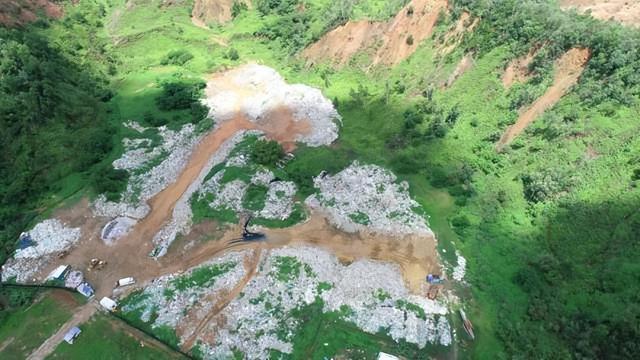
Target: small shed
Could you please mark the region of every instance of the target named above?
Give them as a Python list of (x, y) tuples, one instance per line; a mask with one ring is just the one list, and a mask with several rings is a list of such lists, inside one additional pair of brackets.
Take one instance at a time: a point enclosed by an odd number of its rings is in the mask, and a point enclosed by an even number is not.
[(377, 360), (399, 360), (399, 358), (393, 355), (382, 352), (381, 351), (378, 355)]
[(94, 290), (91, 286), (91, 285), (86, 282), (82, 282), (76, 289), (77, 291), (83, 295), (88, 298), (91, 298), (94, 294), (95, 291)]
[(81, 332), (81, 330), (77, 327), (73, 327), (66, 333), (63, 340), (70, 344), (73, 344), (75, 338), (77, 338)]

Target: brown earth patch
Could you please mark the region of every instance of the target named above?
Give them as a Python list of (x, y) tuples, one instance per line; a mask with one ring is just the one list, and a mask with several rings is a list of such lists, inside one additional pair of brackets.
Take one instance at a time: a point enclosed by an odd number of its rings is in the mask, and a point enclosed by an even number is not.
[(453, 28), (446, 33), (440, 47), (440, 54), (444, 56), (452, 52), (460, 43), (464, 37), (465, 33), (470, 32), (478, 25), (480, 19), (478, 18), (471, 19), (471, 16), (468, 12), (464, 11), (456, 22)]
[[(192, 10), (191, 18), (194, 25), (208, 30), (207, 24), (214, 22), (222, 24), (232, 20), (232, 7), (235, 0), (195, 0)], [(251, 6), (251, 1), (247, 0), (243, 0), (250, 8)]]
[(38, 19), (38, 11), (43, 11), (46, 17), (58, 19), (63, 16), (63, 10), (61, 6), (49, 0), (2, 0), (0, 6), (0, 24), (8, 27), (21, 26), (33, 22)]
[(447, 0), (412, 0), (392, 19), (387, 22), (377, 22), (365, 21), (349, 22), (325, 34), (321, 39), (304, 50), (302, 56), (312, 63), (329, 61), (336, 65), (344, 65), (358, 52), (372, 49), (372, 65), (395, 65), (413, 54), (421, 42), (431, 35), (440, 11), (446, 11), (447, 5)]
[(611, 20), (618, 21), (625, 25), (638, 26), (640, 25), (640, 2), (636, 0), (560, 0), (560, 6), (565, 9), (575, 8), (580, 12), (589, 12), (595, 18), (603, 20)]
[(543, 95), (527, 108), (522, 110), (518, 119), (514, 125), (508, 127), (495, 147), (500, 151), (516, 137), (531, 123), (545, 111), (557, 103), (578, 80), (588, 61), (590, 54), (589, 49), (579, 48), (573, 48), (560, 57), (555, 63), (554, 68), (554, 80), (552, 84)]
[(472, 54), (468, 53), (461, 59), (454, 70), (442, 86), (444, 88), (448, 88), (452, 86), (455, 81), (467, 71), (473, 67), (474, 63)]
[(512, 60), (507, 66), (502, 76), (502, 82), (505, 89), (509, 89), (513, 85), (516, 83), (520, 83), (525, 82), (530, 78), (530, 75), (528, 67), (531, 62), (535, 56), (537, 51), (536, 49), (532, 49), (528, 54)]

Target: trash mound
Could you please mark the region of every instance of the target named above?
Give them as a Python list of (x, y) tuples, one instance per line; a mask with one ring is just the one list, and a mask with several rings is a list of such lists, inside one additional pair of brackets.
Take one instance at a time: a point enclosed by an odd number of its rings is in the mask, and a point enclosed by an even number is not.
[(147, 284), (143, 290), (130, 295), (121, 302), (121, 311), (125, 316), (129, 313), (139, 314), (142, 321), (151, 324), (152, 328), (168, 326), (174, 329), (185, 319), (187, 313), (193, 308), (200, 305), (210, 308), (214, 305), (213, 302), (204, 305), (198, 303), (207, 295), (232, 289), (245, 274), (243, 260), (248, 251), (243, 252), (232, 252), (214, 260), (199, 265), (180, 274), (171, 274), (160, 277)]
[(341, 119), (332, 103), (321, 94), (320, 90), (301, 84), (289, 84), (272, 68), (255, 64), (249, 64), (221, 73), (207, 82), (206, 97), (202, 102), (210, 108), (209, 115), (220, 123), (239, 116), (245, 117), (272, 138), (281, 141), (299, 141), (311, 146), (329, 145), (338, 137), (338, 129), (335, 121)]
[(106, 244), (111, 245), (115, 243), (115, 241), (127, 234), (129, 231), (137, 222), (136, 220), (128, 217), (118, 217), (106, 224), (103, 228), (101, 232), (101, 238)]
[(525, 130), (527, 126), (559, 101), (571, 88), (579, 79), (590, 57), (590, 50), (585, 48), (572, 48), (555, 61), (554, 66), (554, 79), (551, 85), (542, 96), (537, 99), (527, 108), (522, 110), (516, 123), (508, 127), (496, 145), (497, 150), (500, 151), (521, 133)]
[(387, 22), (373, 22), (367, 21), (349, 22), (327, 33), (319, 40), (305, 49), (302, 54), (303, 57), (312, 62), (330, 61), (338, 65), (345, 65), (357, 52), (373, 49), (372, 64), (396, 65), (413, 54), (421, 42), (430, 36), (441, 11), (447, 11), (447, 0), (412, 0), (392, 19)]
[(211, 156), (196, 178), (179, 198), (174, 207), (171, 220), (154, 236), (153, 241), (159, 249), (156, 256), (163, 256), (166, 252), (169, 246), (175, 239), (178, 234), (187, 234), (191, 227), (193, 214), (190, 201), (194, 193), (196, 193), (203, 184), (206, 177), (215, 165), (223, 162), (238, 143), (248, 134), (258, 134), (254, 131), (238, 131), (235, 135), (228, 139), (220, 146), (215, 154)]
[(335, 176), (322, 174), (314, 179), (314, 186), (320, 190), (318, 194), (309, 196), (306, 201), (308, 206), (319, 211), (327, 217), (330, 222), (340, 229), (347, 232), (368, 231), (393, 236), (414, 234), (423, 235), (433, 235), (423, 218), (413, 211), (421, 206), (409, 197), (407, 182), (396, 183), (397, 177), (387, 170), (375, 165), (362, 165), (356, 161)]
[(2, 281), (6, 281), (15, 277), (17, 282), (21, 283), (29, 281), (42, 269), (46, 266), (52, 256), (70, 248), (80, 239), (81, 233), (80, 228), (73, 228), (67, 227), (57, 219), (48, 219), (38, 224), (26, 234), (32, 240), (32, 245), (15, 251), (13, 258), (10, 258), (2, 267)]
[(456, 250), (457, 265), (453, 268), (453, 273), (452, 278), (457, 281), (459, 282), (463, 280), (466, 270), (466, 259)]
[[(124, 216), (136, 219), (143, 219), (150, 210), (146, 202), (176, 180), (184, 169), (196, 144), (201, 140), (202, 135), (197, 133), (193, 124), (186, 124), (178, 131), (173, 131), (164, 126), (157, 129), (157, 134), (161, 140), (159, 145), (153, 146), (153, 141), (147, 138), (123, 139), (125, 151), (121, 157), (113, 162), (113, 168), (127, 170), (130, 175), (127, 187), (121, 198), (121, 202), (110, 202), (101, 196), (93, 203), (94, 215), (112, 217)], [(141, 136), (149, 130), (134, 122), (130, 122), (124, 125), (137, 132)]]
[(341, 319), (352, 323), (365, 332), (379, 334), (382, 329), (396, 341), (403, 340), (423, 348), (428, 343), (450, 346), (452, 337), (445, 304), (409, 294), (404, 284), (397, 265), (361, 259), (347, 266), (341, 264), (335, 256), (323, 250), (309, 247), (287, 247), (274, 250), (262, 260), (259, 273), (242, 289), (242, 295), (231, 301), (223, 311), (207, 325), (202, 334), (213, 333), (210, 337), (198, 336), (198, 352), (206, 359), (231, 358), (235, 350), (242, 352), (245, 358), (252, 359), (268, 358), (270, 351), (275, 350), (289, 354), (294, 350), (292, 344), (304, 319), (298, 312), (306, 306), (320, 302), (324, 312), (337, 313)]
[(588, 13), (595, 18), (603, 20), (610, 20), (612, 19), (620, 22), (625, 25), (629, 25), (636, 26), (640, 25), (640, 2), (635, 1), (623, 0), (560, 0), (560, 6), (565, 9), (575, 8), (581, 12)]

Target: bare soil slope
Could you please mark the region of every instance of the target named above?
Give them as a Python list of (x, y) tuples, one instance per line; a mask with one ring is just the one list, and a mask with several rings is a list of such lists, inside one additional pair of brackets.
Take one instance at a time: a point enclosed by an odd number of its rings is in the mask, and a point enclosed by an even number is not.
[(447, 9), (447, 0), (412, 0), (391, 20), (387, 22), (373, 22), (367, 21), (349, 22), (327, 33), (318, 41), (303, 51), (303, 57), (312, 62), (329, 61), (337, 65), (343, 65), (358, 52), (372, 48), (372, 64), (394, 65), (409, 57), (417, 48), (422, 41), (431, 35), (440, 12)]
[(231, 10), (233, 4), (233, 0), (195, 0), (192, 11), (192, 22), (198, 26), (205, 27), (207, 26), (205, 25), (211, 22), (224, 23), (232, 19)]
[(528, 68), (536, 53), (536, 50), (532, 50), (527, 54), (515, 59), (510, 62), (504, 72), (502, 78), (502, 82), (505, 89), (509, 88), (513, 85), (517, 83), (526, 82), (530, 78), (530, 74)]
[(582, 12), (591, 11), (591, 15), (597, 19), (608, 20), (612, 19), (620, 22), (626, 25), (636, 26), (640, 26), (640, 1), (636, 0), (560, 0), (560, 6), (566, 9), (575, 8)]
[(590, 50), (582, 48), (575, 48), (570, 50), (557, 60), (554, 66), (554, 70), (555, 74), (553, 83), (542, 96), (535, 101), (532, 105), (522, 111), (519, 118), (516, 123), (508, 128), (502, 136), (497, 145), (497, 149), (500, 150), (506, 145), (510, 143), (513, 139), (523, 132), (525, 128), (543, 113), (557, 103), (578, 80), (590, 56)]
[(4, 25), (10, 27), (23, 25), (34, 21), (37, 19), (39, 11), (43, 11), (46, 16), (53, 18), (60, 18), (63, 13), (61, 6), (49, 0), (0, 0), (0, 25)]

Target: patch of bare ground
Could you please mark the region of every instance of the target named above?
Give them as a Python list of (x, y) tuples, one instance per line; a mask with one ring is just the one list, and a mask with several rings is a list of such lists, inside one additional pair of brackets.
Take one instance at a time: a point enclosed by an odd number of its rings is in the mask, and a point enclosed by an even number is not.
[(516, 83), (520, 83), (525, 82), (530, 78), (529, 65), (535, 56), (537, 51), (536, 49), (533, 49), (528, 52), (530, 53), (512, 60), (507, 66), (501, 78), (504, 88), (508, 89)]
[(38, 17), (38, 13), (42, 11), (46, 17), (58, 19), (63, 16), (63, 10), (61, 6), (50, 0), (2, 0), (0, 3), (0, 24), (8, 27), (21, 26), (35, 21)]
[[(235, 0), (195, 0), (192, 10), (191, 18), (194, 25), (208, 30), (207, 24), (214, 22), (222, 24), (232, 20), (232, 7)], [(242, 0), (250, 7), (252, 3), (248, 0)]]
[(448, 88), (452, 86), (455, 81), (467, 71), (473, 67), (474, 63), (473, 55), (470, 52), (461, 59), (454, 70), (447, 79), (442, 85), (442, 88)]
[(444, 37), (440, 46), (440, 54), (444, 56), (452, 52), (460, 43), (464, 37), (465, 33), (473, 31), (478, 24), (480, 19), (478, 18), (471, 18), (471, 16), (468, 12), (464, 11), (456, 22), (452, 29), (445, 33)]
[(525, 128), (543, 113), (557, 103), (569, 90), (578, 80), (588, 61), (590, 54), (590, 50), (583, 48), (573, 48), (560, 57), (555, 63), (554, 68), (554, 79), (552, 84), (543, 95), (527, 108), (522, 110), (518, 119), (514, 125), (508, 127), (495, 147), (500, 151), (521, 133), (523, 132)]
[(303, 51), (302, 56), (312, 63), (329, 61), (338, 66), (346, 64), (357, 52), (372, 50), (372, 65), (395, 65), (413, 54), (421, 42), (431, 35), (440, 11), (446, 11), (447, 5), (447, 0), (411, 0), (392, 20), (385, 22), (359, 21), (355, 22), (349, 22), (327, 33), (317, 42), (311, 45)]
[(634, 0), (560, 0), (560, 6), (565, 9), (574, 8), (581, 12), (589, 12), (595, 18), (603, 20), (611, 20), (618, 21), (625, 25), (636, 26), (640, 26), (640, 1)]

